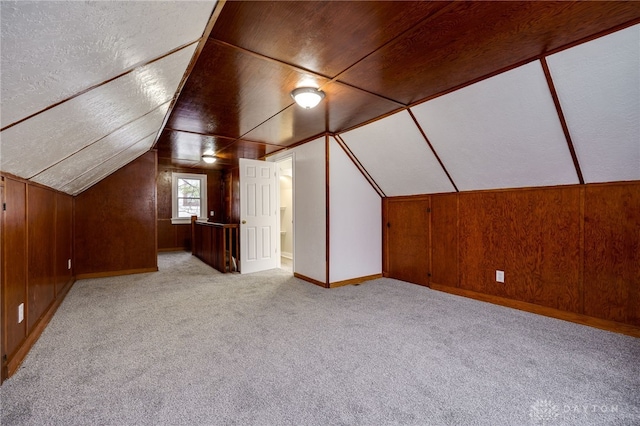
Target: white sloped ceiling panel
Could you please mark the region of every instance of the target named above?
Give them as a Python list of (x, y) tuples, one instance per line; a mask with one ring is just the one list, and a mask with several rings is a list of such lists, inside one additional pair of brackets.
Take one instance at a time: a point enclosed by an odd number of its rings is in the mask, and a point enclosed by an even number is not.
[(363, 176), (340, 146), (332, 138), (330, 145), (330, 162), (329, 166), (330, 198), (330, 283), (382, 273), (382, 230), (380, 225), (382, 221), (381, 202), (380, 196)]
[(62, 190), (67, 193), (71, 194), (75, 196), (108, 176), (137, 158), (149, 150), (154, 140), (155, 134), (147, 137), (123, 151), (122, 151), (90, 170), (81, 175), (65, 186)]
[(187, 43), (192, 42), (201, 37), (216, 1), (161, 1), (153, 2), (113, 1), (84, 2), (70, 1), (48, 2), (2, 1), (0, 5), (2, 46), (1, 59), (1, 90), (2, 128), (113, 77), (132, 67), (145, 63)]
[(195, 49), (194, 44), (151, 64), (139, 68), (124, 76), (114, 80), (7, 129), (0, 134), (2, 154), (0, 169), (28, 179), (120, 128), (134, 121), (172, 99)]
[(122, 127), (114, 132), (81, 150), (35, 176), (31, 180), (56, 189), (61, 190), (70, 182), (77, 177), (106, 161), (115, 155), (151, 135), (155, 136), (162, 123), (169, 106), (169, 101), (146, 115), (131, 123)]
[(623, 30), (550, 56), (547, 60), (585, 182), (640, 180), (640, 24)]
[(407, 111), (403, 111), (348, 132), (341, 135), (344, 141), (373, 179), (380, 187), (386, 196), (394, 196), (451, 192), (455, 190), (424, 138)]
[(473, 190), (573, 184), (579, 182), (569, 149), (540, 62), (536, 61), (411, 108), (458, 188), (462, 190)]

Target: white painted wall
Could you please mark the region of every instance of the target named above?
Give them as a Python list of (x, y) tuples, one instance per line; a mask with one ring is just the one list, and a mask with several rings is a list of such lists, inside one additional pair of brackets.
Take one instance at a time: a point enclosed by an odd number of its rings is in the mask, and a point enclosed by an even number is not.
[(293, 171), (294, 183), (294, 272), (324, 283), (327, 281), (326, 272), (326, 214), (325, 161), (325, 136), (287, 151), (282, 154), (270, 157), (267, 161), (277, 161), (282, 158), (293, 153), (294, 157)]
[(330, 145), (330, 160), (329, 165), (330, 189), (330, 283), (382, 273), (382, 234), (381, 199), (336, 141), (332, 139)]
[(280, 178), (280, 225), (281, 253), (283, 257), (292, 258), (293, 254), (293, 200), (293, 184), (291, 176), (281, 175)]

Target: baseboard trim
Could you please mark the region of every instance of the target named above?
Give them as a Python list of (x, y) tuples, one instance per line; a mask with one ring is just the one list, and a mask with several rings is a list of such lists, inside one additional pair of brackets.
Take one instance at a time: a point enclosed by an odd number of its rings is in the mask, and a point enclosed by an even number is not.
[(328, 288), (327, 284), (323, 282), (314, 279), (298, 273), (294, 272), (294, 277), (298, 278), (305, 281), (309, 282), (313, 284), (324, 288)]
[(366, 276), (340, 281), (334, 282), (329, 284), (329, 288), (333, 288), (350, 285), (355, 285), (360, 284), (364, 282), (380, 278), (382, 278), (382, 273)]
[(190, 252), (191, 250), (185, 247), (173, 247), (171, 248), (159, 248), (158, 247), (157, 252), (177, 252), (181, 251)]
[(526, 302), (519, 301), (497, 296), (489, 295), (469, 290), (432, 283), (428, 286), (434, 290), (440, 291), (512, 308), (537, 314), (580, 324), (604, 330), (640, 338), (640, 327), (608, 320), (601, 319), (581, 314), (559, 310), (554, 308), (546, 307)]
[(25, 339), (18, 349), (11, 355), (3, 368), (3, 379), (11, 377), (18, 369), (35, 343), (37, 341), (75, 282), (75, 280), (72, 280), (70, 285), (65, 286), (51, 304), (49, 308), (38, 321), (35, 325), (32, 331)]
[(95, 273), (77, 274), (76, 279), (102, 278), (107, 277), (136, 274), (143, 273), (153, 272), (157, 272), (158, 270), (157, 266), (152, 268), (143, 268), (126, 270), (101, 272)]
[(288, 252), (281, 252), (281, 257), (282, 257), (292, 260), (293, 258), (293, 254)]

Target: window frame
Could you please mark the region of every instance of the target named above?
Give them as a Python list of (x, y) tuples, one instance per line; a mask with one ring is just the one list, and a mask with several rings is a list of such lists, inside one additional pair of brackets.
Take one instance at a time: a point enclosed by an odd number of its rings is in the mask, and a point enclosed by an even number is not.
[(191, 217), (186, 218), (182, 217), (178, 217), (178, 179), (185, 179), (200, 180), (200, 213), (198, 216), (198, 220), (208, 220), (207, 211), (207, 174), (201, 174), (172, 172), (172, 184), (171, 188), (172, 202), (172, 211), (171, 224), (187, 224), (191, 223)]

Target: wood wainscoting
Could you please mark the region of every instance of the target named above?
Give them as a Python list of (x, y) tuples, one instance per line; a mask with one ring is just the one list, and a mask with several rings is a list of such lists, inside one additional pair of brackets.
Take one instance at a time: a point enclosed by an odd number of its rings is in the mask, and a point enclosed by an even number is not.
[[(640, 181), (615, 183), (468, 192), (422, 196), (388, 198), (383, 200), (384, 232), (383, 262), (385, 276), (411, 282), (444, 291), (627, 334), (640, 336), (640, 205)], [(504, 284), (496, 281), (496, 270), (505, 271)]]
[[(11, 175), (2, 175), (2, 203), (7, 207), (2, 212), (1, 282), (2, 342), (2, 360), (1, 379), (5, 379), (15, 372), (32, 346), (38, 338), (75, 281), (73, 270), (73, 200), (71, 196)], [(23, 312), (23, 319), (19, 319), (19, 311)]]
[(78, 278), (99, 277), (157, 270), (156, 197), (156, 152), (151, 150), (75, 197), (75, 237), (76, 273)]

